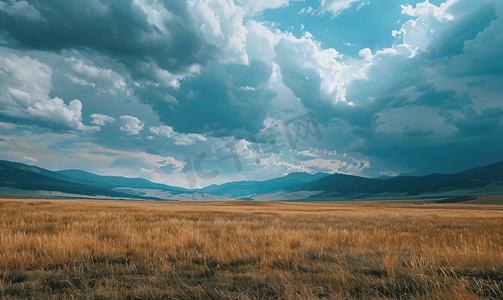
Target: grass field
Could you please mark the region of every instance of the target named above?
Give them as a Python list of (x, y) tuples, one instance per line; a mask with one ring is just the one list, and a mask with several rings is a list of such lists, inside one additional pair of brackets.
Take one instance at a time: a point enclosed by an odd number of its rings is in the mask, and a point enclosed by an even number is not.
[(468, 204), (416, 204), (404, 202), (347, 202), (326, 204), (304, 203), (224, 202), (186, 203), (67, 200), (28, 200), (0, 199), (0, 299), (32, 298), (41, 299), (332, 299), (503, 299), (503, 206)]

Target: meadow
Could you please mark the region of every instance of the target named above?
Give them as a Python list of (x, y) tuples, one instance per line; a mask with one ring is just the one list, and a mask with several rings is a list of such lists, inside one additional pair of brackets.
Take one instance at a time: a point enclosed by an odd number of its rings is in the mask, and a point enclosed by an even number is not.
[(145, 202), (73, 200), (0, 199), (0, 299), (321, 299), (503, 299), (503, 206), (470, 204), (427, 204), (408, 202), (277, 203), (233, 201), (228, 202)]

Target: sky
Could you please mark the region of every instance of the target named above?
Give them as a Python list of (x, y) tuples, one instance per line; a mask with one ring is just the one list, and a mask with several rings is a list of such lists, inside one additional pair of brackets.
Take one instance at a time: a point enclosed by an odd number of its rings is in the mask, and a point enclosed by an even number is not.
[(241, 180), (266, 180), (294, 172), (351, 174), (370, 178), (403, 174), (452, 173), (503, 160), (503, 0), (449, 0), (445, 1), (362, 0), (233, 0), (0, 0), (0, 159), (21, 162), (53, 170), (78, 169), (104, 175), (139, 177), (174, 186), (195, 188)]

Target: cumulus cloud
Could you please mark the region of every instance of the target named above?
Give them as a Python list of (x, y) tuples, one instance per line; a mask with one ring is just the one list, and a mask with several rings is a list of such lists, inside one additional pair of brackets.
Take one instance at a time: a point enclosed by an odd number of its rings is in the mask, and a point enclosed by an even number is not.
[[(2, 11), (8, 10), (15, 5), (25, 5), (33, 10), (38, 9), (44, 14), (47, 24), (43, 26), (23, 26), (24, 21), (10, 15), (0, 18), (0, 29), (12, 42), (8, 46), (19, 48), (56, 51), (76, 49), (86, 52), (98, 52), (106, 55), (127, 67), (133, 80), (142, 80), (165, 85), (176, 86), (179, 79), (198, 72), (199, 68), (214, 60), (226, 63), (248, 63), (248, 58), (245, 49), (246, 29), (243, 23), (246, 11), (231, 0), (193, 1), (180, 1), (176, 0), (160, 1), (136, 0), (107, 4), (96, 1), (79, 0), (73, 1), (56, 0), (30, 6), (25, 0), (9, 6), (3, 2)], [(93, 83), (84, 78), (76, 77), (89, 83)]]
[(120, 130), (124, 132), (128, 135), (135, 135), (139, 134), (141, 130), (143, 130), (144, 126), (144, 122), (141, 121), (137, 118), (132, 116), (126, 115), (124, 116), (120, 116), (119, 120), (121, 124), (120, 129)]
[(310, 148), (309, 150), (299, 151), (297, 151), (296, 155), (296, 159), (303, 160), (303, 158), (320, 157), (330, 157), (334, 156), (334, 157), (338, 155), (336, 151), (332, 151), (322, 150), (315, 148)]
[(91, 86), (101, 92), (107, 92), (112, 95), (116, 95), (116, 91), (119, 90), (125, 91), (126, 87), (125, 79), (111, 69), (105, 69), (92, 66), (87, 64), (83, 61), (74, 57), (69, 58), (64, 58), (64, 65), (68, 73), (66, 75), (71, 81), (77, 84)]
[(3, 12), (10, 16), (27, 20), (33, 22), (44, 22), (45, 20), (37, 9), (26, 1), (22, 0), (23, 1), (10, 1), (10, 3), (5, 3), (7, 2), (0, 1), (0, 13)]
[(172, 127), (162, 125), (157, 127), (153, 126), (149, 128), (150, 132), (154, 133), (157, 135), (165, 136), (166, 137), (170, 137), (175, 133)]
[(413, 17), (417, 17), (416, 19), (405, 22), (402, 26), (400, 32), (395, 32), (392, 34), (396, 37), (399, 33), (403, 33), (403, 42), (413, 48), (411, 49), (418, 49), (422, 51), (425, 51), (432, 37), (443, 22), (452, 20), (454, 17), (445, 12), (454, 1), (450, 0), (438, 7), (428, 2), (420, 3), (416, 4), (416, 8), (414, 8), (410, 5), (402, 5), (402, 14), (408, 15)]
[(371, 50), (368, 48), (364, 48), (359, 51), (359, 55), (363, 58), (368, 61), (370, 61), (372, 60), (374, 56), (372, 54)]
[(75, 99), (66, 104), (63, 99), (56, 97), (53, 98), (48, 96), (52, 88), (52, 68), (35, 59), (26, 56), (22, 57), (12, 54), (5, 57), (0, 56), (0, 115), (21, 119), (33, 121), (37, 125), (50, 128), (56, 131), (67, 130), (73, 130), (86, 132), (99, 130), (99, 127), (90, 127), (82, 123), (82, 104), (79, 100)]
[(445, 12), (448, 7), (456, 1), (454, 0), (449, 0), (443, 3), (438, 7), (426, 1), (422, 3), (417, 3), (415, 8), (409, 4), (405, 5), (401, 5), (402, 10), (400, 14), (407, 15), (414, 17), (427, 16), (432, 16), (439, 20), (445, 19), (447, 20), (451, 20), (454, 18)]
[[(35, 124), (57, 130), (92, 131), (116, 120), (106, 115), (120, 116), (117, 126), (109, 126), (96, 134), (105, 136), (114, 129), (135, 136), (147, 125), (152, 135), (144, 139), (137, 139), (127, 147), (142, 147), (148, 143), (151, 154), (156, 144), (168, 144), (191, 145), (210, 137), (235, 136), (259, 131), (269, 118), (292, 117), (309, 110), (314, 110), (326, 137), (320, 147), (354, 154), (356, 162), (318, 150), (298, 152), (295, 156), (298, 163), (289, 165), (281, 163), (279, 158), (269, 157), (269, 166), (279, 172), (302, 168), (307, 170), (322, 169), (343, 172), (369, 170), (360, 161), (381, 160), (398, 164), (421, 166), (424, 160), (436, 166), (455, 165), (465, 153), (497, 156), (488, 150), (503, 143), (489, 137), (502, 130), (501, 75), (503, 68), (503, 4), (499, 1), (448, 1), (438, 6), (427, 2), (402, 6), (402, 22), (394, 27), (395, 44), (382, 50), (375, 45), (344, 56), (341, 49), (327, 48), (323, 36), (314, 37), (310, 32), (295, 36), (255, 17), (265, 10), (288, 5), (288, 1), (246, 1), (214, 0), (205, 1), (143, 0), (118, 1), (108, 4), (97, 1), (53, 1), (3, 1), (0, 5), (0, 28), (2, 44), (18, 54), (25, 50), (43, 50), (26, 52), (50, 64), (46, 50), (66, 56), (57, 59), (60, 69), (54, 69), (54, 96), (49, 97), (52, 86), (52, 69), (38, 61), (20, 57), (4, 57), (0, 62), (0, 114), (7, 122)], [(356, 11), (368, 2), (345, 0), (322, 0), (318, 8), (307, 7), (298, 12), (326, 14), (335, 17), (348, 8)], [(43, 26), (25, 26), (26, 17), (6, 12), (8, 7), (21, 2), (29, 3), (46, 20)], [(76, 84), (95, 88), (101, 100), (91, 100), (84, 93), (71, 102), (58, 80), (66, 77)], [(117, 111), (100, 110), (88, 102), (121, 98), (109, 96), (127, 90), (126, 104)], [(91, 115), (93, 127), (82, 125), (82, 106), (85, 102), (84, 114)], [(450, 151), (453, 146), (464, 150), (446, 156), (445, 163), (436, 158)], [(143, 114), (133, 110), (140, 107), (149, 109)], [(486, 146), (477, 153), (477, 144)], [(340, 169), (338, 161), (348, 163)], [(75, 89), (91, 91), (72, 84)]]
[(358, 68), (363, 67), (364, 63), (355, 63), (355, 65), (349, 65), (344, 62), (344, 56), (333, 48), (323, 49), (320, 42), (316, 41), (309, 32), (305, 32), (301, 39), (290, 35), (284, 35), (275, 47), (276, 56), (274, 61), (280, 68), (283, 82), (301, 101), (306, 108), (315, 110), (319, 112), (318, 116), (323, 123), (331, 118), (330, 113), (336, 105), (353, 106), (352, 102), (347, 100), (346, 95), (346, 86), (353, 80), (354, 75)]
[(183, 134), (175, 132), (172, 127), (163, 125), (159, 126), (153, 126), (148, 129), (157, 135), (175, 139), (175, 145), (189, 145), (193, 144), (197, 141), (204, 141), (208, 140), (202, 135), (198, 134)]
[(318, 171), (330, 173), (341, 173), (355, 175), (364, 175), (366, 170), (364, 170), (370, 168), (370, 162), (363, 159), (357, 159), (345, 153), (341, 155), (334, 151), (330, 151), (313, 148), (308, 149), (310, 150), (301, 151), (297, 151), (295, 155), (295, 160), (299, 161), (301, 165), (311, 169), (313, 173)]
[[(94, 87), (100, 92), (114, 94), (118, 91), (125, 91), (151, 106), (162, 122), (179, 132), (201, 134), (210, 132), (219, 135), (233, 135), (235, 130), (257, 131), (267, 114), (269, 102), (277, 95), (266, 87), (273, 66), (263, 61), (272, 57), (249, 57), (247, 50), (248, 18), (265, 10), (288, 5), (288, 0), (262, 1), (243, 1), (236, 3), (231, 0), (162, 1), (130, 0), (111, 4), (82, 0), (71, 1), (53, 0), (43, 5), (33, 4), (46, 17), (47, 25), (35, 27), (25, 30), (26, 26), (12, 18), (0, 19), (0, 31), (11, 42), (6, 46), (19, 49), (48, 50), (58, 52), (65, 50), (77, 51), (80, 56), (65, 58), (63, 62), (66, 77), (75, 84)], [(110, 63), (105, 65), (91, 61), (97, 55)], [(186, 122), (187, 115), (193, 117), (198, 122)]]
[(322, 171), (332, 173), (342, 173), (343, 168), (347, 166), (347, 162), (335, 159), (330, 160), (328, 159), (316, 158), (311, 160), (303, 161), (302, 164), (307, 167), (314, 167), (319, 170)]
[(326, 13), (326, 12), (330, 12), (332, 14), (332, 18), (334, 18), (340, 15), (343, 11), (347, 9), (351, 6), (353, 2), (360, 2), (360, 0), (321, 0), (321, 3), (318, 9), (320, 15), (321, 14), (322, 15)]
[[(80, 52), (80, 58), (70, 57), (63, 60), (64, 75), (75, 84), (94, 87), (99, 91), (114, 95), (119, 90), (138, 97), (144, 103), (150, 105), (166, 125), (173, 126), (177, 132), (196, 133), (217, 132), (221, 135), (232, 135), (235, 130), (258, 130), (267, 112), (267, 106), (275, 95), (264, 86), (271, 73), (271, 66), (263, 64), (260, 59), (250, 59), (247, 52), (247, 29), (245, 25), (245, 15), (255, 15), (268, 8), (275, 8), (289, 4), (287, 0), (269, 1), (244, 1), (236, 4), (233, 0), (192, 1), (160, 1), (130, 0), (109, 5), (96, 1), (69, 1), (55, 0), (42, 5), (32, 4), (46, 17), (47, 25), (28, 29), (13, 18), (0, 18), (0, 29), (9, 42), (6, 46), (21, 49), (50, 50), (55, 52), (70, 50)], [(99, 55), (111, 62), (106, 67), (92, 62), (92, 58)], [(185, 122), (186, 116), (193, 114), (200, 122)], [(239, 79), (231, 79), (229, 75)]]
[[(346, 57), (334, 49), (324, 49), (309, 32), (298, 38), (278, 31), (263, 24), (250, 22), (247, 27), (249, 40), (260, 46), (255, 48), (249, 44), (246, 49), (250, 57), (259, 57), (274, 68), (269, 83), (280, 78), (287, 89), (283, 93), (293, 92), (293, 96), (300, 99), (303, 107), (317, 111), (318, 120), (332, 128), (339, 128), (333, 134), (338, 137), (332, 143), (337, 144), (336, 140), (346, 141), (345, 149), (379, 157), (384, 160), (393, 160), (402, 165), (421, 165), (419, 157), (436, 161), (436, 151), (446, 151), (448, 143), (456, 144), (466, 139), (481, 139), (501, 129), (501, 103), (493, 100), (501, 96), (501, 78), (494, 75), (501, 74), (503, 58), (498, 50), (502, 48), (502, 5), (494, 2), (449, 1), (437, 7), (426, 1), (415, 6), (403, 6), (403, 15), (410, 17), (393, 35), (400, 41), (391, 47), (372, 51), (367, 47), (359, 52), (361, 59)], [(312, 153), (303, 153), (319, 160), (313, 163), (329, 165), (335, 168), (338, 162), (331, 163), (328, 157), (319, 157)], [(354, 172), (366, 172), (365, 163), (346, 162)], [(452, 170), (457, 164), (444, 162), (442, 166)], [(447, 160), (455, 161), (460, 158), (451, 155)], [(412, 162), (411, 155), (418, 158)], [(469, 148), (475, 153), (475, 146)], [(306, 157), (299, 154), (296, 158)], [(274, 87), (279, 91), (279, 84)]]
[(106, 125), (107, 123), (111, 124), (116, 122), (116, 119), (112, 117), (105, 115), (97, 113), (95, 113), (91, 115), (91, 119), (92, 117), (93, 119), (90, 123), (102, 126)]
[(312, 171), (305, 167), (304, 165), (286, 161), (281, 159), (281, 155), (273, 154), (265, 158), (261, 159), (259, 166), (260, 166), (268, 173), (273, 173), (286, 175), (290, 173), (297, 172), (308, 172)]
[(193, 144), (197, 141), (206, 141), (206, 139), (203, 135), (197, 134), (180, 134), (174, 136), (176, 145), (189, 145)]
[[(491, 135), (501, 127), (503, 117), (501, 101), (498, 105), (492, 99), (502, 96), (501, 90), (488, 90), (487, 79), (492, 82), (492, 86), (501, 84), (501, 66), (502, 56), (496, 49), (503, 47), (503, 39), (499, 38), (502, 21), (502, 5), (494, 2), (448, 1), (438, 7), (426, 1), (413, 6), (404, 6), (402, 13), (413, 18), (403, 24), (397, 38), (402, 38), (402, 43), (372, 54), (368, 49), (359, 52), (368, 62), (364, 77), (353, 81), (348, 85), (346, 97), (355, 103), (355, 108), (343, 111), (332, 109), (332, 116), (349, 124), (363, 141), (351, 145), (351, 149), (366, 155), (375, 155), (383, 159), (387, 158), (403, 165), (412, 165), (421, 169), (420, 159), (432, 161), (446, 170), (456, 170), (461, 154), (440, 155), (453, 147), (461, 147), (476, 157), (481, 155), (475, 144), (468, 145), (470, 139), (479, 143), (492, 143)], [(470, 81), (487, 87), (484, 93), (479, 87), (468, 87)], [(444, 161), (440, 162), (438, 157), (443, 157)]]
[(253, 59), (254, 58), (265, 62), (270, 65), (274, 59), (275, 55), (274, 47), (278, 43), (282, 36), (278, 31), (274, 31), (269, 27), (265, 24), (252, 20), (245, 24), (248, 32), (247, 37), (247, 41), (246, 50), (250, 58)]
[(0, 122), (0, 128), (10, 130), (15, 129), (17, 126), (16, 125), (12, 123)]

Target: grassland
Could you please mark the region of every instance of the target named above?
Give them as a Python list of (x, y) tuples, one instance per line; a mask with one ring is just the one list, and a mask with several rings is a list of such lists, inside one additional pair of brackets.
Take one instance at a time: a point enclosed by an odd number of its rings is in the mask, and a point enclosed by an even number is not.
[(34, 298), (39, 299), (347, 299), (503, 299), (503, 206), (466, 204), (416, 204), (403, 202), (311, 204), (243, 202), (170, 203), (69, 200), (28, 200), (0, 199), (0, 299)]

